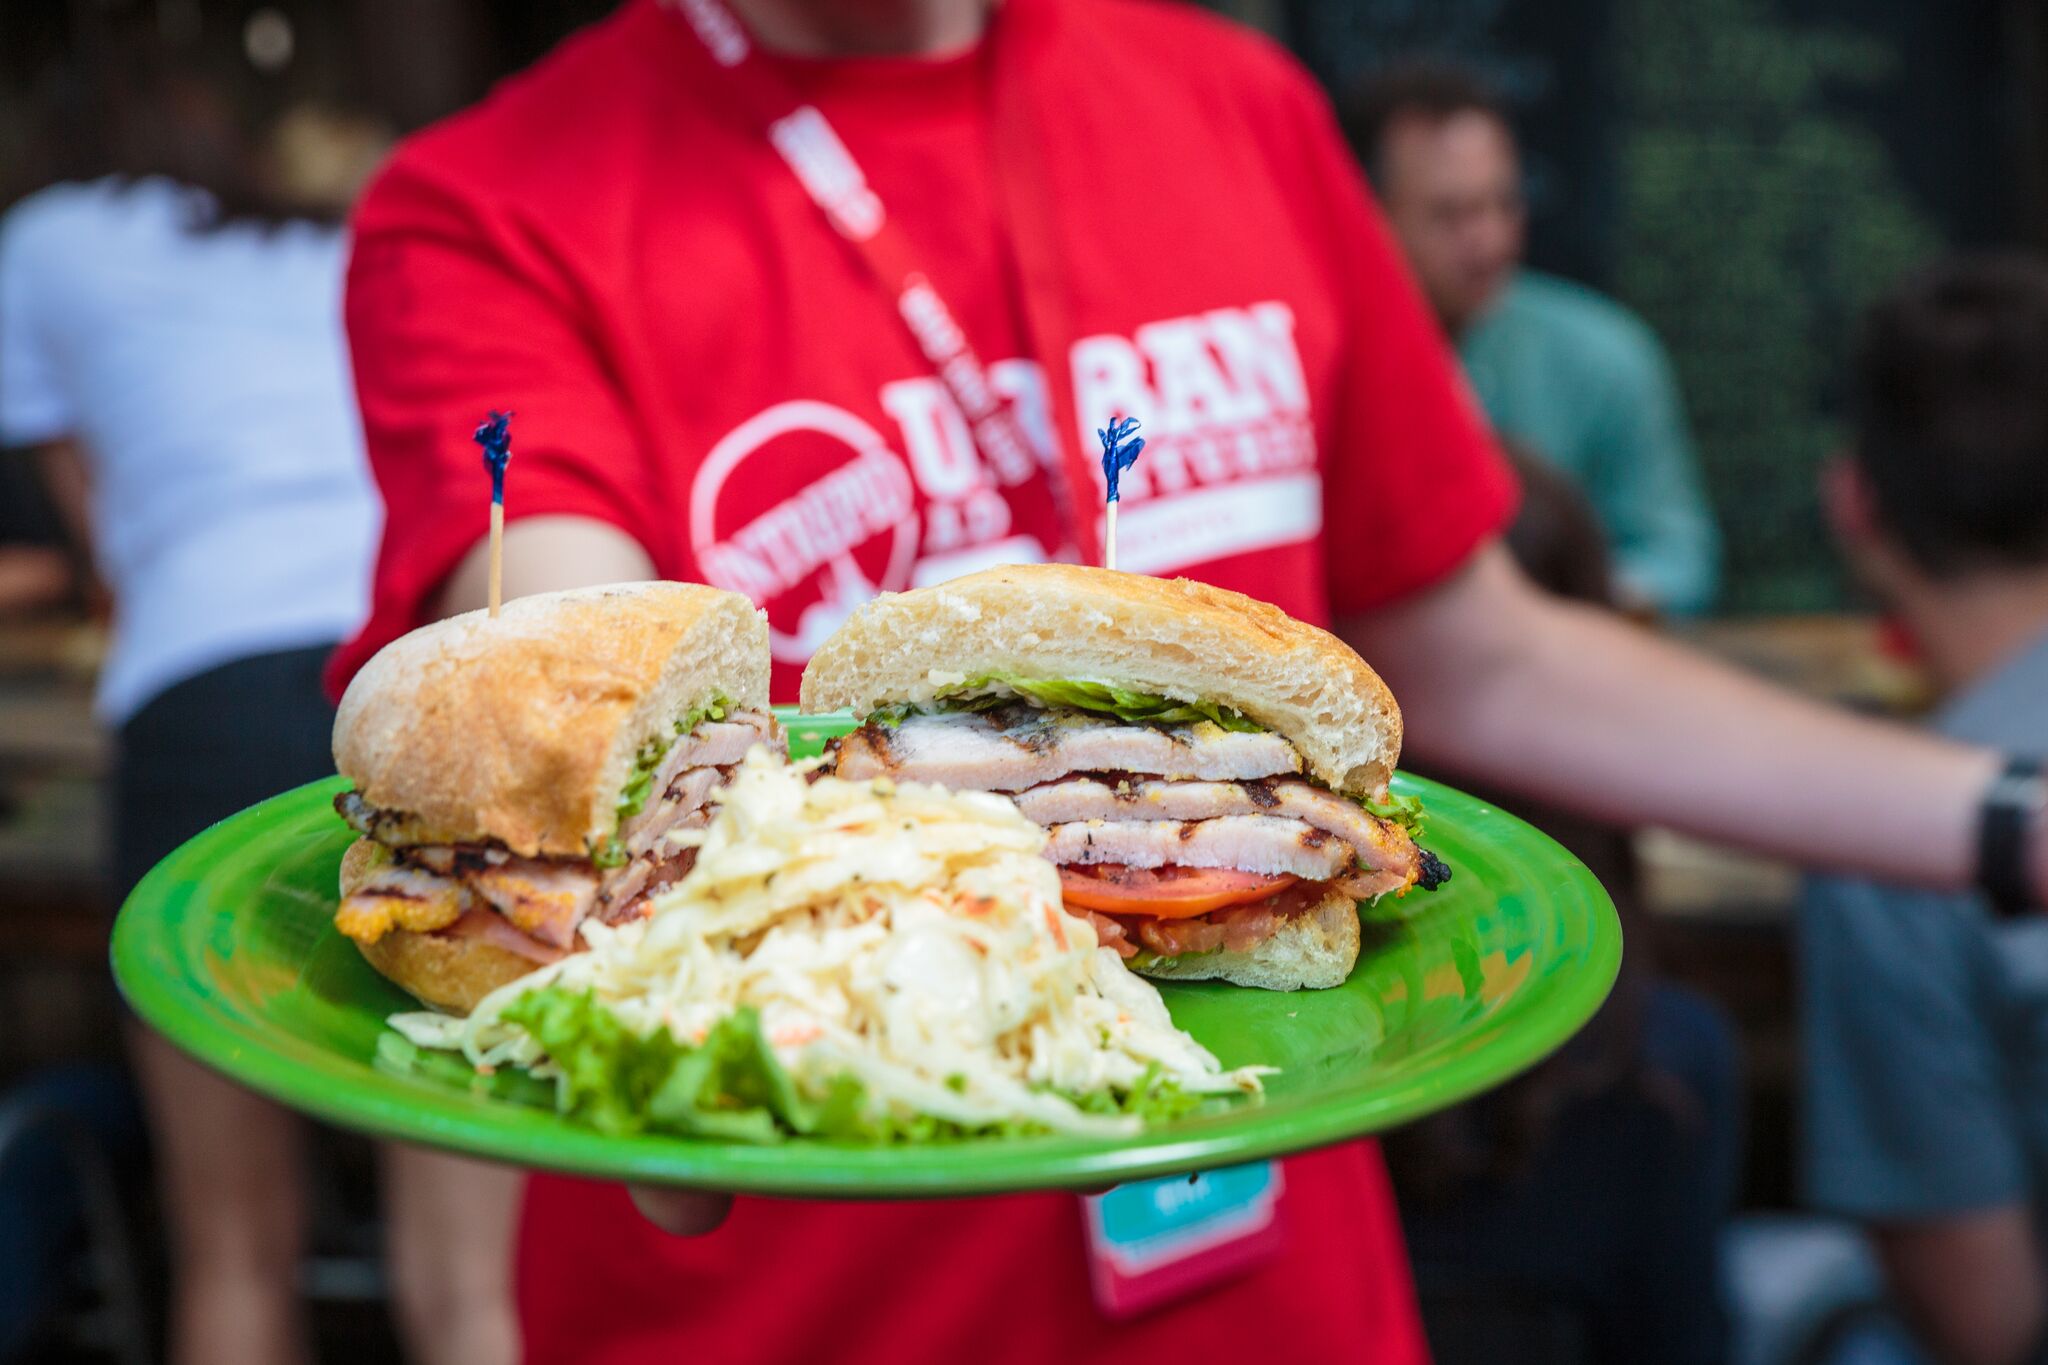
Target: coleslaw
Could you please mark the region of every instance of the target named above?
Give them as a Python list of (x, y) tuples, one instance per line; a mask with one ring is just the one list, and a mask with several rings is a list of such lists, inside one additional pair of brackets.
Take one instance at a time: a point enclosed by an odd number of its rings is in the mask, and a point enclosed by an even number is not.
[(461, 1052), (480, 1073), (515, 1066), (555, 1081), (558, 1107), (599, 1123), (772, 1140), (793, 1132), (873, 1138), (1002, 1132), (1130, 1134), (1149, 1117), (1188, 1111), (1213, 1097), (1257, 1095), (1266, 1067), (1228, 1069), (1173, 1023), (1155, 987), (1128, 972), (1086, 921), (1065, 912), (1056, 869), (1041, 856), (1046, 833), (1000, 796), (912, 784), (817, 778), (756, 748), (736, 772), (709, 827), (666, 836), (698, 853), (688, 877), (654, 899), (651, 918), (615, 927), (585, 921), (587, 948), (493, 992), (464, 1020), (426, 1012), (393, 1016), (392, 1025), (415, 1046)]

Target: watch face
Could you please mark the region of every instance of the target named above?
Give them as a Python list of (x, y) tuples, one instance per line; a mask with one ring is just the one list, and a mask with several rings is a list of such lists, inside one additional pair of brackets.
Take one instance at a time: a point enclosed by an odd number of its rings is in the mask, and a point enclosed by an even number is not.
[[(2048, 797), (2048, 779), (2043, 779), (2041, 759), (2013, 756), (1987, 790), (1981, 807), (1977, 856), (1977, 883), (1997, 915), (2010, 916), (2027, 912), (2040, 906), (2039, 881), (2048, 881)], [(2043, 873), (2037, 882), (2036, 867)]]

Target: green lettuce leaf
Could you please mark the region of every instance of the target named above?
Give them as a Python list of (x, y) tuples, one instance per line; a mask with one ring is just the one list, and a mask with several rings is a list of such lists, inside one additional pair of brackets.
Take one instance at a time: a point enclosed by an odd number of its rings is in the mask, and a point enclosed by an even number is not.
[[(769, 1145), (797, 1135), (868, 1144), (1027, 1136), (1046, 1132), (1042, 1125), (1014, 1121), (974, 1127), (928, 1115), (899, 1115), (875, 1110), (859, 1081), (849, 1075), (834, 1078), (821, 1098), (802, 1094), (763, 1036), (757, 1011), (745, 1007), (724, 1019), (695, 1047), (678, 1041), (664, 1029), (642, 1037), (629, 1029), (591, 993), (550, 985), (521, 995), (501, 1016), (534, 1036), (559, 1072), (554, 1106), (572, 1119), (612, 1135), (659, 1132)], [(1153, 1068), (1129, 1092), (1067, 1096), (1086, 1113), (1133, 1114), (1148, 1122), (1164, 1121), (1227, 1106), (1229, 1100), (1188, 1094)], [(393, 1034), (396, 1044), (423, 1058), (426, 1054)], [(440, 1054), (452, 1066), (469, 1071), (462, 1058)]]
[(643, 1036), (631, 1030), (588, 991), (578, 992), (552, 985), (521, 995), (501, 1016), (533, 1036), (558, 1070), (557, 1107), (575, 1120), (612, 1135), (665, 1131), (769, 1143), (781, 1137), (774, 1106), (793, 1099), (793, 1091), (760, 1034), (758, 1016), (749, 1009), (723, 1019), (695, 1048), (679, 1042), (664, 1029)]
[(373, 1066), (389, 1074), (420, 1078), (439, 1084), (521, 1104), (551, 1108), (555, 1089), (546, 1081), (509, 1066), (487, 1074), (476, 1071), (461, 1053), (421, 1047), (389, 1028), (377, 1037)]
[(1385, 802), (1361, 798), (1358, 803), (1375, 816), (1404, 828), (1411, 838), (1418, 841), (1422, 838), (1427, 819), (1421, 798), (1415, 796), (1390, 793)]
[[(1266, 728), (1230, 708), (1208, 702), (1186, 702), (1090, 680), (1056, 680), (1025, 678), (1010, 674), (992, 673), (969, 679), (956, 690), (935, 700), (929, 709), (947, 711), (983, 711), (1002, 704), (1014, 696), (1021, 696), (1049, 707), (1059, 707), (1112, 716), (1125, 722), (1170, 725), (1209, 721), (1228, 731), (1259, 732)], [(876, 710), (869, 718), (892, 727), (920, 708), (904, 705)]]

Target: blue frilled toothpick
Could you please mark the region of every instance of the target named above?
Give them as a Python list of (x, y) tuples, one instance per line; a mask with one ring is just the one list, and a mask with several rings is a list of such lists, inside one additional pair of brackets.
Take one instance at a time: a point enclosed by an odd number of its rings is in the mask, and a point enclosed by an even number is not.
[(1106, 519), (1104, 539), (1104, 568), (1116, 569), (1117, 512), (1120, 499), (1120, 476), (1132, 466), (1145, 446), (1144, 438), (1134, 436), (1140, 422), (1134, 417), (1112, 419), (1107, 429), (1096, 429), (1102, 448), (1102, 467), (1106, 482)]
[(504, 520), (504, 482), (510, 455), (509, 421), (514, 413), (492, 410), (487, 421), (476, 427), (473, 438), (483, 451), (483, 462), (493, 481), (490, 511), (489, 575), (488, 600), (490, 618), (499, 616), (502, 587), (502, 555)]

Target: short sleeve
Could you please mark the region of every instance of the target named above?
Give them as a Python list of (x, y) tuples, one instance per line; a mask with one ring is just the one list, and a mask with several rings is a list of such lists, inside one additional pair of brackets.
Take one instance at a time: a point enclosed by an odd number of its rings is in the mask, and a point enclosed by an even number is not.
[(471, 434), (492, 410), (513, 410), (513, 456), (507, 480), (507, 518), (570, 514), (612, 523), (654, 553), (653, 517), (641, 491), (656, 485), (645, 465), (647, 453), (591, 339), (597, 329), (584, 302), (551, 255), (522, 225), (506, 220), (491, 199), (406, 166), (402, 155), (367, 193), (354, 224), (345, 313), (367, 451), (387, 513), (373, 580), (372, 612), (363, 633), (337, 651), (328, 679), (336, 692), (381, 645), (424, 622), (434, 595), (471, 547), (488, 533), (488, 482)]
[(63, 277), (64, 261), (55, 258), (63, 239), (50, 220), (51, 202), (46, 194), (26, 200), (0, 220), (0, 443), (25, 446), (44, 443), (73, 433), (76, 415), (62, 376), (60, 356), (51, 331), (57, 316), (50, 294)]
[(1341, 617), (1395, 601), (1445, 578), (1513, 517), (1519, 491), (1477, 404), (1337, 130), (1326, 100), (1304, 77), (1300, 93), (1305, 182), (1318, 197), (1312, 233), (1329, 264), (1347, 319), (1334, 437), (1324, 455), (1329, 587), (1333, 612)]

